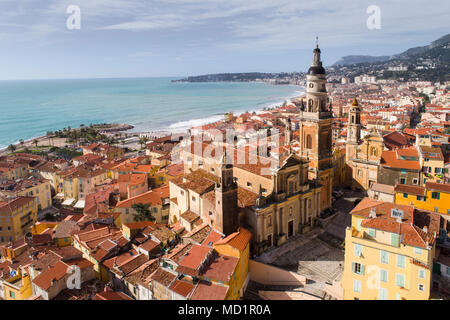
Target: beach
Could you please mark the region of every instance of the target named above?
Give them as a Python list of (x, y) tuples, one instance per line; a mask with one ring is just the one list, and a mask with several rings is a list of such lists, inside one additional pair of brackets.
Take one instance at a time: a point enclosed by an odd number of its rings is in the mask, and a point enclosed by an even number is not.
[[(38, 146), (49, 145), (46, 132), (61, 130), (66, 127), (78, 128), (82, 123), (86, 126), (97, 123), (127, 123), (135, 127), (127, 132), (131, 134), (147, 132), (160, 133), (173, 133), (184, 132), (192, 127), (222, 120), (225, 113), (232, 112), (236, 115), (245, 112), (260, 112), (265, 108), (280, 105), (286, 100), (301, 95), (305, 89), (301, 87), (288, 85), (284, 86), (259, 83), (171, 83), (169, 78), (151, 78), (147, 79), (117, 79), (17, 81), (0, 83), (0, 110), (3, 114), (0, 124), (0, 154), (6, 153), (9, 144), (14, 144), (18, 147), (32, 147), (34, 139), (38, 139)], [(52, 145), (62, 147), (66, 144), (65, 139), (52, 139)], [(19, 139), (24, 139), (24, 144), (20, 146)]]

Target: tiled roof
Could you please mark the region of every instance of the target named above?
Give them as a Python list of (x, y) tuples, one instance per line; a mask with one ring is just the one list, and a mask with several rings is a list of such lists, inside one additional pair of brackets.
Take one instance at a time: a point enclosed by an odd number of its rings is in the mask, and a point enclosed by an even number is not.
[(92, 300), (133, 300), (132, 298), (122, 292), (117, 291), (103, 291), (105, 292), (100, 292), (95, 295)]
[(160, 267), (149, 277), (153, 280), (167, 287), (175, 280), (177, 276), (173, 273), (166, 270)]
[(207, 257), (211, 254), (213, 249), (210, 247), (194, 244), (192, 247), (178, 262), (179, 266), (177, 269), (181, 267), (187, 268), (191, 270), (195, 273), (197, 274), (202, 264), (206, 261)]
[(202, 273), (203, 276), (207, 277), (212, 280), (226, 282), (230, 281), (231, 277), (233, 274), (238, 264), (239, 260), (238, 258), (224, 255), (218, 255), (208, 266)]
[(221, 286), (204, 281), (200, 281), (195, 288), (193, 292), (190, 297), (190, 300), (224, 300), (228, 291), (228, 286)]
[(439, 191), (447, 193), (450, 193), (450, 184), (446, 184), (430, 182), (426, 182), (426, 189), (431, 190)]
[(399, 184), (395, 186), (395, 190), (396, 192), (405, 193), (422, 196), (426, 196), (426, 190), (424, 187), (413, 185)]
[(217, 245), (222, 244), (227, 244), (237, 249), (241, 252), (245, 249), (249, 242), (252, 236), (252, 234), (247, 230), (243, 228), (238, 228), (240, 229), (236, 232), (231, 234), (225, 238), (216, 242), (215, 244)]
[(171, 290), (185, 297), (187, 297), (192, 290), (194, 289), (194, 285), (192, 283), (180, 280), (175, 280), (171, 286), (170, 287)]

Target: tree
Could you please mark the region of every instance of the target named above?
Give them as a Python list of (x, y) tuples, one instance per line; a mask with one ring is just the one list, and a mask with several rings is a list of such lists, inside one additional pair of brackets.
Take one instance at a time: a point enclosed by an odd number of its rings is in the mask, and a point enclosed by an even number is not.
[(8, 149), (12, 152), (14, 152), (16, 150), (16, 146), (12, 144), (11, 143), (8, 147)]
[(139, 140), (139, 144), (141, 145), (141, 149), (142, 149), (144, 144), (145, 144), (150, 140), (146, 137), (141, 137)]
[(153, 217), (149, 208), (151, 204), (147, 204), (139, 203), (138, 204), (134, 204), (132, 205), (132, 209), (136, 212), (134, 215), (134, 219), (136, 222), (143, 221), (156, 221), (155, 217)]
[(38, 141), (39, 140), (35, 139), (34, 138), (33, 143), (35, 146), (35, 148), (37, 148), (38, 142)]
[(24, 144), (24, 140), (22, 139), (20, 139), (19, 142), (22, 147)]

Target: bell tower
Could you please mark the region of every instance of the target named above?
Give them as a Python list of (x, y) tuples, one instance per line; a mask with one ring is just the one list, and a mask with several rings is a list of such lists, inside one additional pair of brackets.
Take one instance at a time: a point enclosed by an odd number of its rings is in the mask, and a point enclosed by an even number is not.
[(238, 188), (236, 180), (233, 177), (233, 166), (231, 161), (227, 157), (225, 151), (222, 160), (218, 180), (215, 189), (216, 225), (217, 229), (226, 235), (236, 232), (239, 226), (238, 192)]
[(356, 98), (355, 98), (349, 111), (348, 126), (347, 134), (346, 155), (346, 160), (347, 162), (356, 157), (356, 149), (360, 142), (361, 138), (361, 125), (360, 118), (361, 110), (358, 102)]
[(321, 60), (321, 51), (316, 37), (316, 47), (313, 51), (313, 61), (307, 73), (306, 92), (306, 100), (300, 109), (300, 156), (309, 160), (309, 179), (319, 179), (323, 187), (320, 198), (320, 207), (321, 211), (331, 206), (332, 180), (333, 173), (332, 164), (332, 125), (333, 119), (326, 88), (326, 73)]

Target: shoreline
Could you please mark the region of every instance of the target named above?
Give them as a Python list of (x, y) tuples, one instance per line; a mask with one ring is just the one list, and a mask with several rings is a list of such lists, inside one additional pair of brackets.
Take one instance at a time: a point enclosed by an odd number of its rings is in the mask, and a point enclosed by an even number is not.
[[(116, 132), (123, 132), (127, 135), (132, 136), (136, 134), (140, 135), (143, 134), (147, 134), (155, 136), (159, 136), (183, 133), (188, 132), (195, 127), (202, 126), (219, 121), (222, 121), (226, 113), (233, 113), (236, 117), (247, 112), (259, 114), (268, 111), (272, 108), (280, 107), (284, 101), (290, 102), (303, 96), (305, 93), (306, 88), (300, 86), (294, 95), (285, 98), (281, 101), (273, 103), (269, 103), (263, 107), (259, 107), (247, 111), (235, 110), (229, 112), (225, 112), (221, 114), (212, 115), (205, 118), (195, 119), (190, 119), (174, 122), (163, 128), (150, 130), (152, 128), (136, 129), (139, 131), (131, 131), (137, 127), (133, 124), (101, 123), (103, 124), (120, 127), (130, 127), (126, 129), (108, 129), (102, 133), (108, 135), (107, 131)], [(40, 142), (48, 139), (47, 135), (41, 135), (25, 140), (21, 145), (20, 140), (10, 144), (14, 145), (16, 149), (28, 147), (33, 147), (34, 140), (38, 140), (38, 147)], [(189, 127), (184, 126), (179, 129), (172, 127), (182, 123), (192, 123), (192, 121), (202, 121), (197, 125), (193, 125)], [(0, 157), (11, 153), (7, 146), (0, 148)], [(281, 85), (297, 87), (297, 85), (291, 84), (279, 84)], [(270, 83), (255, 81), (251, 81), (257, 83), (262, 83), (270, 85)], [(81, 126), (76, 128), (72, 128), (72, 130), (80, 130)], [(212, 119), (214, 117), (221, 117), (221, 119), (216, 120)], [(302, 91), (302, 95), (297, 94)], [(99, 132), (104, 131), (99, 128)]]

